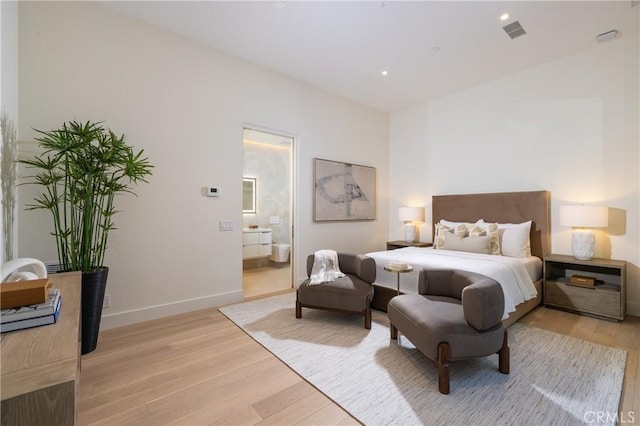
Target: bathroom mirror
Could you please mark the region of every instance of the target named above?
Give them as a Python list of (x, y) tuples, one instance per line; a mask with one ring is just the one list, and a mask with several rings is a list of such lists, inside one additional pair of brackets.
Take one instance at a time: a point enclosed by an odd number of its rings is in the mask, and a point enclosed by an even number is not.
[(243, 213), (256, 213), (256, 178), (249, 178), (245, 177), (243, 180)]

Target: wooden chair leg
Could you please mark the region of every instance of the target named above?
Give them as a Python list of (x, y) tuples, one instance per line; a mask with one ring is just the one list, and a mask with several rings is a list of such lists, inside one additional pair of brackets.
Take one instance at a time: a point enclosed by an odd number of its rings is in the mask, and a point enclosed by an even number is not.
[(508, 333), (506, 329), (504, 331), (503, 345), (498, 353), (499, 357), (499, 371), (504, 374), (510, 374), (510, 350), (508, 344)]
[(372, 316), (371, 309), (370, 305), (369, 304), (365, 310), (364, 321), (364, 325), (365, 329), (371, 329)]
[(450, 360), (450, 348), (449, 344), (445, 342), (441, 342), (438, 346), (438, 355), (437, 364), (439, 375), (439, 389), (440, 393), (445, 394), (449, 394), (450, 390), (449, 364)]
[(398, 331), (396, 327), (392, 324), (390, 322), (390, 335), (391, 339), (397, 339), (398, 335)]
[(299, 300), (296, 299), (296, 318), (301, 318), (302, 314), (302, 307), (299, 301)]

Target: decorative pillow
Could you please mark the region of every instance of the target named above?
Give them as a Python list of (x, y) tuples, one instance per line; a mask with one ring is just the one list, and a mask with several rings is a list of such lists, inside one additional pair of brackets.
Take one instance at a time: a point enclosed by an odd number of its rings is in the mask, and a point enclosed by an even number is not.
[(461, 237), (451, 232), (444, 232), (443, 242), (440, 249), (459, 251), (470, 252), (484, 254), (490, 254), (491, 237), (487, 235), (483, 236), (467, 237)]
[(434, 241), (434, 248), (436, 249), (440, 248), (444, 241), (445, 235), (447, 233), (451, 233), (456, 235), (462, 238), (466, 236), (467, 232), (467, 228), (466, 224), (460, 224), (454, 227), (450, 227), (446, 225), (442, 224), (436, 224), (436, 235)]
[(490, 237), (490, 254), (495, 255), (501, 255), (500, 242), (499, 229), (497, 223), (485, 223), (483, 220), (482, 223), (477, 222), (473, 228), (469, 230), (469, 236), (478, 235), (486, 235)]
[(512, 257), (526, 257), (531, 256), (530, 237), (530, 231), (532, 220), (518, 224), (499, 224), (500, 242), (502, 255)]
[[(456, 229), (458, 234), (463, 237), (467, 235), (470, 228), (476, 225), (484, 223), (484, 219), (480, 219), (474, 223), (464, 222), (449, 221), (442, 218), (435, 227), (434, 242), (434, 248), (438, 248), (438, 240), (440, 225), (443, 225), (447, 228), (442, 230), (446, 231), (447, 230)], [(462, 227), (460, 226), (465, 226), (466, 230), (464, 236), (462, 233)]]
[(479, 226), (474, 224), (469, 227), (468, 228), (468, 236), (471, 237), (485, 236), (487, 235), (487, 231)]

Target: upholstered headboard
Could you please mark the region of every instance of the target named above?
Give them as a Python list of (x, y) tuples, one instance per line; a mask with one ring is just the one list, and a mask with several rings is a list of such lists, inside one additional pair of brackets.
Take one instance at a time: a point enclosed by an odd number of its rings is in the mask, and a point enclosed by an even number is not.
[(479, 219), (483, 219), (488, 222), (509, 223), (519, 223), (532, 220), (530, 238), (532, 255), (542, 258), (550, 252), (550, 230), (551, 226), (550, 217), (550, 191), (531, 191), (529, 192), (517, 192), (495, 193), (450, 195), (438, 195), (432, 197), (432, 222), (435, 226), (441, 219), (464, 222), (474, 222)]

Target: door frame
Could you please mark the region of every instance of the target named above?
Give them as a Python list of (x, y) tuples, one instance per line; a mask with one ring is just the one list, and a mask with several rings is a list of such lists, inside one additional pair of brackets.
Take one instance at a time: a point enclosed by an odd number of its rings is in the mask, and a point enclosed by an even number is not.
[(298, 161), (299, 161), (297, 148), (298, 138), (296, 134), (267, 127), (247, 122), (243, 122), (242, 131), (242, 142), (244, 145), (244, 130), (252, 130), (269, 134), (286, 137), (291, 139), (290, 164), (291, 169), (290, 208), (290, 284), (291, 288), (296, 288), (295, 281), (297, 265), (296, 258), (296, 249), (298, 245), (298, 237), (297, 233), (298, 225), (298, 214), (297, 180)]

